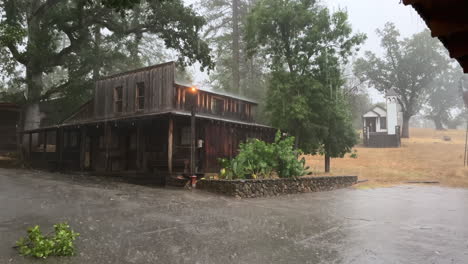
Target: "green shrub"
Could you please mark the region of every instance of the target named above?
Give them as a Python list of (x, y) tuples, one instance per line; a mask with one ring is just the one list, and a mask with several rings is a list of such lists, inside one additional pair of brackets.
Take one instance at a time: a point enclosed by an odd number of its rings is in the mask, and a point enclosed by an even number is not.
[(50, 236), (42, 234), (39, 226), (37, 225), (27, 230), (28, 235), (24, 238), (20, 238), (16, 243), (16, 246), (22, 256), (30, 256), (40, 258), (46, 258), (49, 256), (71, 256), (75, 254), (73, 242), (79, 234), (70, 229), (70, 226), (66, 223), (60, 223), (55, 225), (54, 226), (54, 235)]
[(357, 150), (355, 149), (351, 155), (350, 153), (350, 158), (351, 158), (355, 159), (358, 158)]
[(280, 178), (299, 177), (307, 174), (308, 167), (305, 167), (305, 159), (298, 160), (298, 157), (303, 153), (299, 150), (294, 149), (294, 137), (286, 137), (282, 138), (280, 130), (275, 134), (275, 139), (273, 143), (269, 143), (256, 139), (250, 139), (245, 143), (239, 144), (239, 153), (234, 159), (219, 159), (223, 168), (220, 173), (220, 177), (226, 179), (243, 179), (247, 177), (255, 178), (271, 178), (275, 171)]

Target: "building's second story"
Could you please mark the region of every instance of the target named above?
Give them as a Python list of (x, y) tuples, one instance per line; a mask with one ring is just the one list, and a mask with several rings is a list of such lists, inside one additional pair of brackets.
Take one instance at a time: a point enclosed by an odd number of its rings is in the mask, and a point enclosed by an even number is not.
[(103, 120), (171, 112), (190, 112), (194, 106), (197, 114), (202, 115), (247, 122), (253, 122), (257, 103), (249, 99), (214, 91), (179, 83), (176, 80), (176, 68), (174, 62), (165, 63), (105, 77), (97, 81), (95, 87), (94, 99), (83, 106), (70, 118), (65, 122), (72, 122), (90, 120)]

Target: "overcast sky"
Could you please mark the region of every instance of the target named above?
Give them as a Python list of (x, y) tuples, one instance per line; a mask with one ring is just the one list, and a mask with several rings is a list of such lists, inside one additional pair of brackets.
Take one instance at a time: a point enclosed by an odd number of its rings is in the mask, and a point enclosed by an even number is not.
[[(321, 0), (333, 11), (343, 9), (347, 10), (350, 22), (355, 32), (365, 33), (368, 38), (362, 47), (361, 52), (369, 50), (381, 55), (380, 40), (375, 32), (377, 28), (382, 28), (386, 22), (394, 22), (403, 37), (408, 37), (415, 33), (419, 32), (425, 29), (426, 25), (412, 7), (401, 4), (399, 0)], [(199, 73), (196, 66), (192, 66), (192, 70), (195, 76), (195, 83), (201, 83), (206, 78), (206, 74)], [(373, 90), (371, 94), (374, 102), (383, 100), (383, 96)], [(193, 0), (186, 0), (187, 3), (191, 3), (196, 2)]]
[(386, 22), (393, 22), (397, 27), (402, 35), (402, 36), (406, 37), (410, 36), (427, 28), (424, 22), (412, 7), (401, 4), (399, 0), (323, 0), (334, 12), (339, 8), (347, 10), (350, 22), (352, 25), (354, 31), (365, 33), (368, 38), (366, 42), (363, 46), (363, 50), (370, 50), (376, 53), (381, 53), (380, 40), (375, 32), (377, 28), (383, 28)]

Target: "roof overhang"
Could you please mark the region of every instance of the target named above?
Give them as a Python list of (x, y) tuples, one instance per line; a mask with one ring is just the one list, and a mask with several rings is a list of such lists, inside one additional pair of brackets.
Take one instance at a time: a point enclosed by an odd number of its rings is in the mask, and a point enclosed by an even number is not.
[[(129, 122), (141, 120), (158, 118), (171, 115), (176, 116), (191, 116), (191, 112), (175, 111), (163, 111), (165, 112), (150, 113), (148, 114), (136, 115), (104, 119), (93, 119), (84, 121), (74, 122), (67, 123), (34, 129), (26, 130), (21, 133), (38, 133), (36, 132), (55, 130), (59, 128), (70, 128), (84, 126), (94, 125), (106, 123), (121, 122)], [(261, 124), (241, 121), (229, 119), (207, 115), (201, 114), (196, 114), (197, 119), (202, 119), (235, 124), (243, 126), (248, 126), (269, 129), (274, 129), (273, 127)]]
[[(252, 99), (241, 96), (226, 92), (217, 90), (208, 89), (200, 87), (196, 87), (196, 89), (213, 95), (217, 95), (222, 97), (226, 97), (238, 100), (243, 101), (254, 104), (258, 104), (258, 102)], [(176, 82), (175, 85), (178, 86), (186, 88), (190, 88), (193, 87), (187, 84), (183, 84)]]
[(449, 52), (451, 58), (455, 59), (459, 62), (465, 73), (468, 73), (468, 1), (464, 0), (403, 0), (404, 5), (410, 5), (415, 9), (425, 22), (431, 31), (432, 36), (440, 39), (440, 40)]

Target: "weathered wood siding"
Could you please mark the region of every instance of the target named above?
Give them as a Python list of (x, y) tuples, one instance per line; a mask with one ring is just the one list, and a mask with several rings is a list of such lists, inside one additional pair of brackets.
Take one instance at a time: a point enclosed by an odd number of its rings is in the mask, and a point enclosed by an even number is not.
[[(173, 108), (174, 102), (174, 84), (175, 64), (171, 62), (141, 69), (131, 72), (116, 75), (105, 78), (96, 82), (94, 103), (95, 119), (104, 119), (117, 117), (159, 112)], [(136, 106), (136, 87), (139, 82), (144, 83), (144, 109), (138, 110)], [(115, 97), (114, 92), (115, 88), (121, 86), (122, 88), (122, 112), (115, 112)]]
[(63, 121), (64, 124), (70, 124), (77, 123), (79, 122), (88, 120), (93, 118), (94, 116), (94, 100), (91, 100), (81, 106), (75, 113)]
[[(254, 103), (231, 97), (209, 92), (202, 90), (198, 90), (195, 94), (190, 91), (190, 87), (179, 85), (175, 85), (175, 108), (178, 110), (190, 111), (194, 102), (197, 107), (197, 114), (204, 114), (235, 120), (250, 122), (254, 121), (254, 115), (256, 104)], [(220, 104), (218, 108), (214, 102), (215, 100)]]
[(214, 173), (220, 170), (219, 158), (233, 158), (238, 154), (239, 144), (250, 138), (257, 138), (271, 143), (274, 139), (275, 130), (271, 128), (261, 128), (249, 126), (243, 126), (218, 122), (205, 121), (202, 124), (204, 132), (204, 139), (205, 143), (204, 150), (205, 154), (204, 161), (204, 172)]
[(4, 107), (0, 106), (0, 152), (9, 152), (16, 151), (16, 144), (17, 130), (16, 126), (19, 120), (20, 113), (19, 112), (19, 108), (15, 106), (16, 107)]

